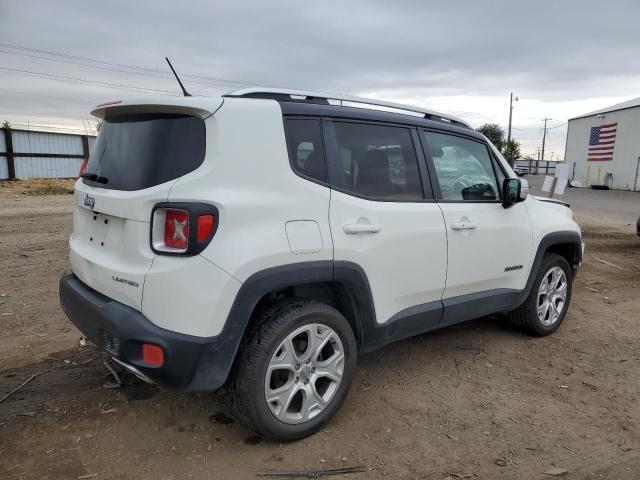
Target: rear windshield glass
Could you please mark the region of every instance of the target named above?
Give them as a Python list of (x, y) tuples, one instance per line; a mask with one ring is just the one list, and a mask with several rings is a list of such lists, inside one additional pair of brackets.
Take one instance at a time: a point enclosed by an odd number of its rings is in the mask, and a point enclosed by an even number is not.
[(198, 168), (203, 162), (205, 154), (205, 123), (200, 117), (180, 114), (131, 114), (108, 116), (102, 123), (98, 137), (90, 156), (83, 178), (84, 183), (102, 188), (131, 191), (147, 188), (178, 178)]

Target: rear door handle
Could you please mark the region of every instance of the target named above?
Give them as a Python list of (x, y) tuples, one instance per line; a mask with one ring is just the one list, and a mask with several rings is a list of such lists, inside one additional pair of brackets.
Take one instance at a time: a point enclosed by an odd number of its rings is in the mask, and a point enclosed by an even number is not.
[(374, 233), (378, 233), (381, 229), (381, 225), (373, 224), (362, 224), (358, 223), (356, 224), (345, 224), (343, 227), (343, 231), (347, 234)]
[(473, 222), (465, 221), (462, 221), (458, 222), (452, 222), (451, 225), (451, 229), (454, 230), (469, 230), (478, 228), (478, 224)]

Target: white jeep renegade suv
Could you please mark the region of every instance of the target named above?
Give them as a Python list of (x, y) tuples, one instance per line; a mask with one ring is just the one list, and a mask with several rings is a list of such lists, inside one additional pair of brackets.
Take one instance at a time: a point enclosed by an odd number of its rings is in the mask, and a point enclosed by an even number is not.
[(568, 206), (527, 196), (527, 181), (519, 180), (494, 146), (460, 119), (417, 108), (366, 99), (273, 89), (248, 89), (216, 98), (160, 98), (104, 104), (92, 112), (104, 122), (86, 169), (75, 188), (74, 227), (70, 242), (70, 270), (60, 281), (60, 304), (73, 323), (122, 365), (147, 381), (186, 390), (214, 390), (223, 387), (237, 416), (256, 432), (281, 440), (299, 439), (322, 428), (344, 401), (355, 373), (357, 353), (375, 349), (400, 339), (489, 314), (506, 313), (520, 327), (538, 336), (555, 332), (568, 311), (572, 283), (582, 259), (581, 234)]

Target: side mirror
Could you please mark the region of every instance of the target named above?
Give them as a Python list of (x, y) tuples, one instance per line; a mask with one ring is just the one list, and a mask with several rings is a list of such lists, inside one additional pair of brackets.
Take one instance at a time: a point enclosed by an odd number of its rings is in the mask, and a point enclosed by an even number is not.
[(503, 183), (502, 196), (503, 205), (506, 209), (516, 203), (524, 201), (528, 197), (529, 186), (527, 181), (519, 178), (506, 178)]

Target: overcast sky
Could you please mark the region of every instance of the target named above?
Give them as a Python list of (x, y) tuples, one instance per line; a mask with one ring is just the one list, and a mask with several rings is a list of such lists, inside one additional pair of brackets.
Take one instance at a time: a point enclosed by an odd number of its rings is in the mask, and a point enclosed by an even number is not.
[(188, 89), (195, 95), (215, 95), (245, 86), (264, 85), (343, 92), (414, 104), (458, 115), (476, 126), (492, 121), (507, 126), (511, 90), (521, 99), (514, 104), (513, 137), (521, 142), (524, 154), (534, 154), (541, 143), (542, 117), (551, 117), (546, 156), (563, 157), (567, 119), (599, 108), (640, 96), (640, 42), (638, 38), (639, 1), (459, 1), (281, 1), (277, 0), (176, 2), (151, 0), (101, 1), (0, 0), (0, 119), (16, 124), (55, 125), (81, 129), (95, 103), (131, 96), (179, 93), (177, 83), (167, 74), (164, 56), (170, 57)]

